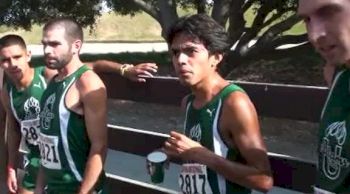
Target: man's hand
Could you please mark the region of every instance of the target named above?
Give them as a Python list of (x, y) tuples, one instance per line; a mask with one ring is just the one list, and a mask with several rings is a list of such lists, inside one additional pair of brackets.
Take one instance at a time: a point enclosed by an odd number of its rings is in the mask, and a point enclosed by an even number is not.
[(133, 81), (142, 82), (146, 82), (146, 80), (145, 78), (149, 77), (153, 77), (153, 74), (156, 73), (158, 68), (156, 64), (154, 63), (141, 63), (127, 69), (124, 74), (125, 77)]
[(12, 193), (17, 193), (18, 188), (17, 181), (16, 173), (15, 169), (11, 168), (8, 168), (7, 183), (8, 188), (11, 194)]
[(193, 152), (195, 152), (202, 148), (203, 148), (203, 146), (197, 142), (180, 133), (174, 132), (176, 131), (172, 131), (170, 132), (170, 136), (168, 139), (165, 143), (164, 148), (165, 153), (171, 156), (180, 157), (185, 160), (192, 160), (193, 154)]

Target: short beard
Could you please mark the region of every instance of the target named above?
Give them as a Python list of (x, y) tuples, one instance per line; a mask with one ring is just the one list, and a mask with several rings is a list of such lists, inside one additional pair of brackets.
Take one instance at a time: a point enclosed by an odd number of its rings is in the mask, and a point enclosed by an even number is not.
[(72, 56), (65, 55), (65, 56), (61, 58), (63, 59), (56, 60), (58, 61), (52, 64), (48, 64), (46, 65), (49, 69), (58, 70), (63, 68), (72, 60)]

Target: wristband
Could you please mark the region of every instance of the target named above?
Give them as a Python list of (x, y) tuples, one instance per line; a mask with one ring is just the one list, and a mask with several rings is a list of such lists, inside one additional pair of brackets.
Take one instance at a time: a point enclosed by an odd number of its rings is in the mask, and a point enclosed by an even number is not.
[(126, 75), (125, 74), (128, 70), (129, 69), (135, 66), (131, 64), (123, 64), (120, 68), (120, 75), (122, 76)]

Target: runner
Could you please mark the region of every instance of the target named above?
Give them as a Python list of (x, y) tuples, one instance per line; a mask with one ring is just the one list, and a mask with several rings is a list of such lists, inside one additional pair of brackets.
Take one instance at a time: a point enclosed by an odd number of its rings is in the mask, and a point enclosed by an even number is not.
[[(30, 53), (27, 49), (24, 41), (20, 36), (14, 35), (6, 35), (0, 39), (0, 55), (1, 61), (0, 68), (5, 70), (6, 74), (9, 79), (7, 80), (1, 96), (7, 112), (8, 132), (9, 140), (8, 144), (9, 154), (7, 169), (8, 173), (7, 180), (7, 185), (11, 193), (19, 192), (20, 193), (32, 193), (35, 187), (35, 182), (39, 165), (38, 136), (38, 118), (40, 111), (40, 100), (43, 92), (46, 88), (46, 80), (50, 80), (53, 75), (57, 74), (57, 70), (50, 70), (44, 67), (31, 67), (29, 63), (31, 57)], [(154, 63), (145, 63), (134, 66), (130, 65), (122, 65), (114, 62), (102, 60), (87, 64), (95, 70), (100, 71), (115, 72), (120, 73), (132, 80), (144, 82), (144, 76), (152, 76), (152, 72), (156, 71), (157, 67)], [(18, 161), (17, 151), (18, 149), (24, 154), (26, 163), (25, 168), (25, 175), (22, 184), (23, 189), (18, 190), (17, 177), (16, 171), (18, 164), (15, 162)], [(5, 125), (5, 119), (1, 119), (0, 124)], [(2, 143), (0, 148), (5, 149), (4, 143)], [(4, 127), (1, 127), (1, 132), (5, 133)], [(7, 160), (1, 160), (4, 162)]]
[(199, 14), (179, 19), (170, 29), (167, 39), (170, 46), (170, 50), (174, 67), (181, 83), (190, 88), (193, 93), (185, 97), (182, 104), (186, 112), (184, 130), (183, 134), (172, 131), (165, 145), (165, 152), (171, 156), (178, 157), (184, 161), (179, 179), (179, 185), (182, 192), (187, 194), (198, 193), (215, 193), (219, 194), (244, 193), (251, 193), (251, 189), (267, 192), (273, 186), (273, 182), (266, 150), (260, 131), (257, 114), (254, 106), (245, 92), (239, 87), (222, 78), (217, 71), (218, 66), (222, 63), (225, 53), (230, 47), (227, 34), (223, 28), (207, 15)]

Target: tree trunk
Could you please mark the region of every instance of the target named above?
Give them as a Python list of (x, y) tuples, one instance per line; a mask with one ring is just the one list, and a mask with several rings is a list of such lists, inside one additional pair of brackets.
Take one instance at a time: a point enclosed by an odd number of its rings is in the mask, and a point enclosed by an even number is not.
[(176, 9), (177, 6), (175, 0), (158, 0), (159, 12), (159, 16), (160, 20), (158, 21), (160, 24), (162, 28), (162, 36), (165, 40), (169, 29), (174, 22), (178, 19), (178, 15)]

